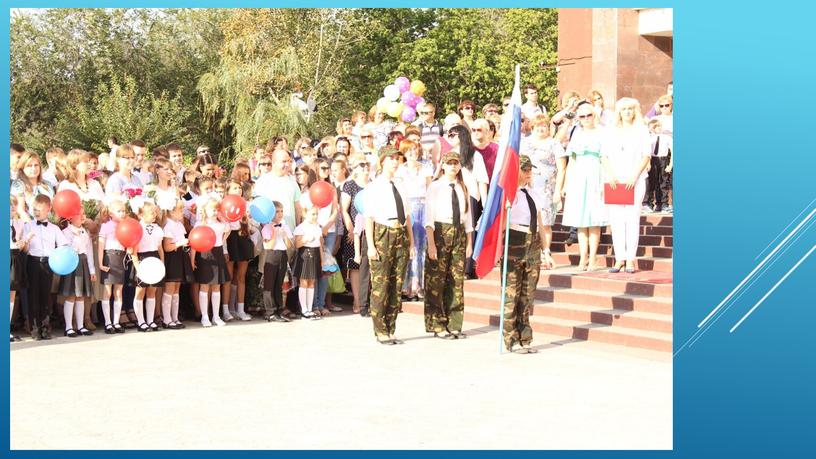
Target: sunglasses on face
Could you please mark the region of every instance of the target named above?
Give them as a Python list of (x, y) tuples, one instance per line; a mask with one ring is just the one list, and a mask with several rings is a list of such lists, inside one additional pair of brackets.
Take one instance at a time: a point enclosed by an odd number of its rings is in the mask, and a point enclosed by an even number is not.
[(467, 106), (465, 107), (463, 107), (462, 110), (472, 110), (475, 108)]
[(661, 108), (667, 108), (671, 107), (671, 104), (662, 104), (658, 106)]
[(259, 165), (263, 167), (271, 167), (272, 165), (272, 163), (270, 162), (260, 162)]
[(363, 139), (371, 139), (374, 137), (371, 135), (364, 135), (359, 138)]
[(593, 115), (589, 114), (585, 114), (587, 115), (578, 115), (578, 118), (581, 119), (589, 119), (593, 117)]
[(484, 113), (488, 115), (497, 114), (497, 111), (495, 110), (489, 110)]
[(207, 149), (208, 150), (201, 150), (196, 153), (198, 154), (203, 154), (208, 153), (211, 151)]
[(432, 111), (420, 111), (422, 112), (418, 112), (422, 115), (427, 115), (435, 113)]
[(470, 130), (472, 130), (472, 132), (483, 132), (486, 130), (479, 128), (474, 128)]
[(367, 163), (361, 163), (354, 166), (357, 168), (369, 168), (369, 164)]
[(507, 107), (511, 104), (508, 103), (503, 103), (503, 107)]
[(320, 170), (325, 171), (329, 171), (330, 169), (330, 167), (326, 166), (322, 166), (321, 168), (320, 166)]

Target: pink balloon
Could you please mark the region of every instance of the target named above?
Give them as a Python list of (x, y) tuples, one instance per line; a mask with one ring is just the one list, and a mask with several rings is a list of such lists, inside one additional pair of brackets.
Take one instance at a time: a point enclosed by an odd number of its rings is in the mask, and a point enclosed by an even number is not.
[(411, 107), (412, 108), (416, 108), (417, 100), (417, 96), (411, 92), (410, 91), (406, 91), (402, 93), (401, 98), (402, 102), (407, 106)]
[(401, 116), (401, 119), (404, 121), (409, 123), (414, 121), (416, 117), (416, 112), (413, 107), (407, 106), (403, 109)]
[(401, 94), (409, 90), (410, 86), (410, 82), (408, 78), (403, 76), (399, 77), (395, 80), (395, 84), (399, 89)]

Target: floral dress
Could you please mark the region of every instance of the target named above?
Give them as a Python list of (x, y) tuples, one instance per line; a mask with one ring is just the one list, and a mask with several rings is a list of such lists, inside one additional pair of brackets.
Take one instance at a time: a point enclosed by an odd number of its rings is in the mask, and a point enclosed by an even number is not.
[(534, 165), (532, 186), (542, 198), (542, 223), (546, 226), (554, 225), (557, 209), (553, 199), (555, 191), (557, 172), (556, 158), (564, 156), (564, 149), (557, 140), (549, 138), (542, 141), (527, 139), (521, 143), (521, 154), (529, 157)]

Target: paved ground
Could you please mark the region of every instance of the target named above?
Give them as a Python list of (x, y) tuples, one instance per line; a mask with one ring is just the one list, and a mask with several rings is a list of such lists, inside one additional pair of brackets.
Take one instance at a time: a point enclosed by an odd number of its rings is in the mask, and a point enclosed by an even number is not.
[(591, 343), (566, 341), (537, 335), (538, 355), (499, 354), (496, 328), (471, 328), (471, 340), (445, 341), (424, 336), (421, 316), (405, 314), (398, 319), (398, 335), (407, 341), (403, 346), (384, 346), (374, 342), (370, 322), (355, 316), (337, 316), (323, 321), (280, 324), (256, 321), (209, 329), (190, 327), (186, 330), (145, 334), (130, 332), (112, 337), (99, 333), (89, 338), (70, 340), (63, 337), (44, 344), (29, 341), (13, 344), (10, 356), (10, 445), (12, 449), (427, 449), (672, 449), (672, 367), (668, 359), (655, 354), (617, 353)]

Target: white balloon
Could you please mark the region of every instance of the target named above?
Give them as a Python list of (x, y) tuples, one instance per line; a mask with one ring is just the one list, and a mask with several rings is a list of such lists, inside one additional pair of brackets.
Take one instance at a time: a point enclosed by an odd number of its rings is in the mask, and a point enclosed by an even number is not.
[(396, 87), (397, 86), (392, 84), (387, 86), (384, 90), (384, 95), (387, 100), (391, 101), (395, 101), (400, 97), (400, 93), (398, 88)]
[(159, 258), (153, 257), (150, 257), (140, 260), (137, 270), (137, 276), (143, 283), (150, 284), (155, 284), (161, 281), (165, 275), (165, 267), (163, 262)]

